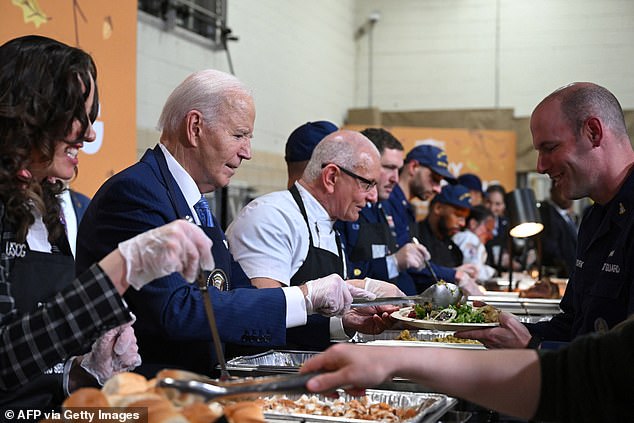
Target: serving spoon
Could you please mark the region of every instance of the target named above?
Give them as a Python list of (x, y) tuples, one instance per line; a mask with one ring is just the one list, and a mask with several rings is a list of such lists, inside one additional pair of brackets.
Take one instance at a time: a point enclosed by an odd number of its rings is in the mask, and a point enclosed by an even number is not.
[(416, 295), (397, 297), (379, 297), (373, 300), (358, 299), (354, 299), (351, 305), (353, 308), (384, 305), (396, 305), (416, 303), (420, 304), (425, 303), (430, 303), (435, 307), (444, 308), (450, 305), (455, 305), (459, 303), (463, 300), (463, 293), (457, 285), (440, 280), (440, 281), (429, 287), (421, 293)]

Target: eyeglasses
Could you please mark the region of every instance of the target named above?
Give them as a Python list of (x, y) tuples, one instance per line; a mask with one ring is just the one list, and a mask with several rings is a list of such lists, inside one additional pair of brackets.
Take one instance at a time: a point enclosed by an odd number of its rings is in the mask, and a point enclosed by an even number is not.
[(321, 165), (323, 170), (328, 164), (332, 164), (336, 166), (344, 173), (352, 177), (360, 182), (362, 187), (365, 191), (369, 191), (373, 189), (377, 185), (376, 181), (365, 178), (341, 166), (334, 163), (325, 163)]

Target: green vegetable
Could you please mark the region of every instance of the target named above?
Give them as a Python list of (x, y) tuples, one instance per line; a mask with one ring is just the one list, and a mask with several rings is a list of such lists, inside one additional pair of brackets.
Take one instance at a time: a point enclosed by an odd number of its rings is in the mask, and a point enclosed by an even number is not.
[[(418, 319), (443, 321), (449, 323), (481, 323), (485, 322), (485, 317), (483, 313), (468, 304), (451, 305), (441, 310), (432, 310), (431, 304), (422, 304), (424, 305), (415, 304), (414, 309)], [(447, 319), (448, 316), (453, 316), (455, 310), (455, 317)]]

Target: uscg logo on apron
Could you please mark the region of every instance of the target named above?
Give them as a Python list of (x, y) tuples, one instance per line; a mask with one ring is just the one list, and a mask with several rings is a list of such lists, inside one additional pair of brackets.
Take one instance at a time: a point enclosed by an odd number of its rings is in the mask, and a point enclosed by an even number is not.
[(6, 257), (11, 258), (21, 258), (25, 257), (27, 249), (26, 243), (25, 244), (12, 241), (5, 244), (5, 252)]

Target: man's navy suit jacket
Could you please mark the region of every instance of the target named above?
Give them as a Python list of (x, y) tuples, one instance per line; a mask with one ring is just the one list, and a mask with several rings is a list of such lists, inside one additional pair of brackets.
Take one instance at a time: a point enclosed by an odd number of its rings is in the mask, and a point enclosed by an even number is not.
[[(159, 147), (147, 151), (139, 162), (110, 178), (96, 193), (84, 215), (79, 230), (77, 244), (77, 272), (81, 272), (116, 248), (119, 243), (132, 237), (180, 218), (190, 210), (170, 173), (165, 176), (161, 171), (158, 160), (165, 160)], [(129, 288), (124, 297), (137, 317), (135, 328), (141, 356), (148, 365), (146, 374), (162, 367), (179, 367), (202, 373), (210, 373), (216, 360), (212, 352), (211, 335), (201, 294), (197, 287), (186, 282), (180, 274), (175, 273), (154, 281), (139, 291)], [(281, 346), (286, 344), (286, 304), (282, 289), (256, 289), (250, 286), (243, 273), (234, 261), (233, 272), (237, 277), (232, 286), (245, 284), (249, 287), (220, 292), (213, 287), (209, 289), (222, 341), (253, 346)], [(168, 184), (172, 184), (172, 192), (176, 192), (176, 199), (169, 193)]]

